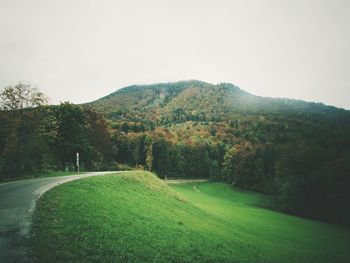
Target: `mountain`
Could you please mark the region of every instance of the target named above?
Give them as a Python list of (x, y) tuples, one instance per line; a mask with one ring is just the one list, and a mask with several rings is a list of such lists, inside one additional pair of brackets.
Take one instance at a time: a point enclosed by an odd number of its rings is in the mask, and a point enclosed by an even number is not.
[(119, 151), (114, 158), (117, 162), (143, 168), (154, 172), (160, 177), (197, 178), (210, 178), (211, 180), (222, 181), (247, 189), (275, 195), (276, 209), (301, 216), (309, 217), (350, 226), (350, 207), (346, 200), (350, 200), (350, 111), (322, 104), (297, 100), (259, 97), (248, 93), (233, 84), (221, 83), (216, 85), (195, 80), (170, 83), (164, 83), (148, 85), (135, 85), (123, 88), (107, 96), (82, 106), (91, 108), (103, 114), (110, 122), (113, 145)]
[(212, 121), (228, 121), (237, 114), (269, 114), (294, 116), (304, 118), (311, 118), (323, 122), (327, 122), (338, 127), (349, 127), (350, 112), (320, 103), (307, 102), (290, 99), (268, 98), (253, 95), (246, 92), (233, 84), (227, 83), (221, 83), (216, 85), (195, 80), (170, 83), (163, 83), (147, 85), (133, 85), (118, 90), (102, 98), (87, 104), (105, 115), (108, 119), (115, 120), (138, 121), (152, 121), (158, 124), (163, 124), (169, 122), (182, 122), (191, 120)]

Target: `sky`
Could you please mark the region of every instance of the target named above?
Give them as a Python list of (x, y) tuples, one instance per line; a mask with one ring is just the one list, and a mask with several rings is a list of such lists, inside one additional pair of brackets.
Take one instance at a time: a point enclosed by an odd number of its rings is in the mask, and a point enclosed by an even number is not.
[(274, 97), (292, 98), (318, 102), (350, 109), (350, 1), (345, 0), (156, 0), (32, 0), (0, 0), (0, 88), (22, 81), (30, 83), (48, 95), (52, 104), (66, 101), (81, 103), (95, 100), (125, 86), (136, 84), (145, 84), (193, 79), (214, 83), (230, 82), (255, 95)]

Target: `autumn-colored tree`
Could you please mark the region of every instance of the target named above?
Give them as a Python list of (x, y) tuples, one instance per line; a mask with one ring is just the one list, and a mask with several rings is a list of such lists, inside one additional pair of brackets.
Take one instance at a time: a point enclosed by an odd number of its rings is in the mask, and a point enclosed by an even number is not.
[(153, 165), (153, 142), (152, 138), (146, 137), (145, 140), (145, 147), (146, 155), (145, 166), (147, 170), (152, 171)]
[(85, 159), (88, 168), (96, 170), (104, 170), (108, 169), (108, 164), (112, 163), (115, 159), (118, 151), (117, 147), (112, 143), (110, 132), (108, 129), (109, 124), (102, 116), (102, 115), (90, 109), (83, 109), (83, 114), (86, 120), (86, 126), (87, 136), (88, 140), (92, 147), (89, 158), (91, 160), (89, 161)]

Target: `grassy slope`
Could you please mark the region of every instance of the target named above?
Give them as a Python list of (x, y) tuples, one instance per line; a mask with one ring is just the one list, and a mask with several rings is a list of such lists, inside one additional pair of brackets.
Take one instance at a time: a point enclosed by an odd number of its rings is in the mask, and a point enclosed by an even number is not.
[(39, 201), (33, 223), (33, 256), (37, 261), (48, 262), (130, 262), (293, 262), (350, 262), (349, 246), (350, 242), (350, 232), (335, 226), (285, 215), (262, 208), (269, 202), (264, 196), (232, 189), (228, 185), (216, 183), (184, 184), (167, 187), (150, 173), (135, 172), (122, 175), (97, 177), (71, 182), (50, 191)]

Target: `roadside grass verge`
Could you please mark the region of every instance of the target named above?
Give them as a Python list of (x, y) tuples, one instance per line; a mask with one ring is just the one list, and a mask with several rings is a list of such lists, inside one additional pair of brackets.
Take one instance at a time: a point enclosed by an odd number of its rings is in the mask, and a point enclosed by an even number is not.
[(350, 230), (323, 223), (291, 216), (268, 210), (269, 198), (263, 195), (237, 189), (222, 183), (194, 183), (167, 185), (148, 172), (129, 172), (124, 174), (103, 176), (74, 181), (55, 188), (49, 191), (38, 201), (33, 220), (32, 235), (32, 257), (35, 262), (318, 262), (350, 262)]
[[(47, 170), (43, 171), (37, 172), (31, 174), (23, 175), (15, 177), (8, 177), (0, 178), (0, 184), (2, 183), (15, 181), (22, 180), (32, 179), (39, 178), (54, 177), (59, 176), (63, 176), (74, 175), (78, 174), (78, 173), (70, 171), (71, 172), (52, 170)], [(83, 174), (83, 171), (82, 173), (79, 174)]]
[[(72, 171), (53, 170), (49, 169), (50, 170), (46, 170), (38, 171), (33, 173), (15, 176), (8, 176), (0, 177), (0, 184), (3, 183), (22, 180), (51, 177), (65, 176), (74, 175), (78, 175), (91, 172), (99, 172), (100, 170), (93, 171), (81, 170), (80, 173), (79, 173)], [(110, 166), (112, 167), (107, 167), (106, 170), (117, 171), (128, 171), (135, 170), (135, 168), (121, 163), (116, 163), (112, 165)]]

